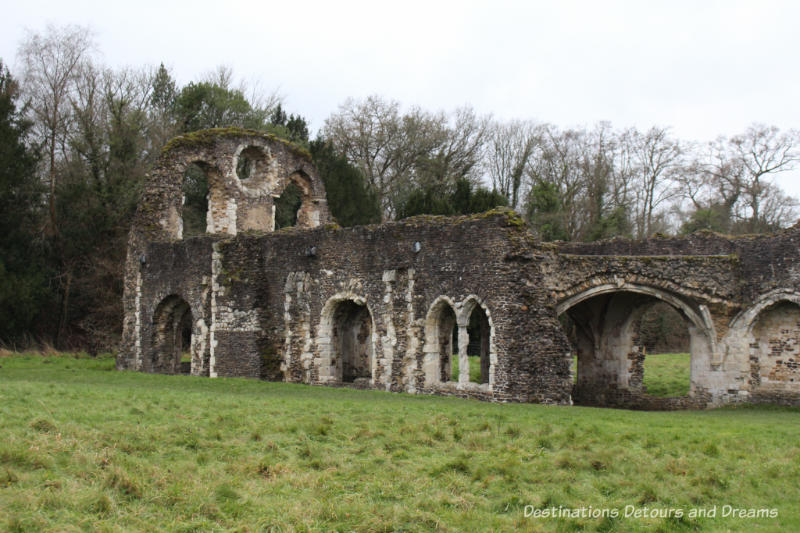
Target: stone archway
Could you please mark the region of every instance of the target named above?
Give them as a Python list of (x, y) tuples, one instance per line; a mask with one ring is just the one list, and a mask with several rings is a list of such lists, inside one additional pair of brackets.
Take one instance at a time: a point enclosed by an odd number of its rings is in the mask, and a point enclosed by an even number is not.
[(740, 356), (727, 358), (725, 364), (731, 370), (741, 368), (753, 400), (792, 404), (796, 404), (800, 399), (800, 294), (790, 290), (781, 289), (764, 294), (749, 307), (741, 312), (732, 322), (726, 341), (728, 351), (733, 354), (746, 354), (746, 360)]
[(678, 296), (654, 287), (628, 284), (601, 284), (563, 298), (556, 307), (559, 317), (567, 316), (573, 325), (572, 336), (578, 361), (576, 382), (573, 391), (573, 399), (576, 403), (590, 405), (614, 405), (653, 408), (685, 407), (683, 397), (671, 398), (654, 398), (648, 395), (643, 383), (645, 353), (638, 337), (637, 327), (642, 316), (650, 307), (659, 302), (670, 305), (684, 320), (689, 336), (690, 363), (689, 367), (690, 383), (687, 398), (692, 398), (698, 390), (695, 377), (710, 367), (714, 346), (713, 327), (700, 306), (694, 306)]
[[(463, 301), (457, 314), (459, 367), (460, 369), (459, 382), (464, 383), (470, 382), (491, 387), (494, 385), (494, 375), (497, 358), (494, 348), (494, 328), (489, 309), (481, 299), (471, 294)], [(479, 371), (474, 371), (475, 378), (471, 379), (470, 375), (471, 359), (476, 360)]]
[(426, 384), (444, 383), (458, 380), (458, 373), (453, 372), (453, 358), (456, 354), (457, 340), (454, 344), (454, 334), (457, 330), (457, 324), (455, 306), (449, 298), (440, 295), (432, 304), (425, 319), (425, 344), (423, 350), (425, 354), (423, 365)]
[[(292, 212), (294, 220), (289, 225), (301, 228), (310, 228), (318, 226), (320, 222), (318, 210), (314, 204), (312, 197), (313, 189), (311, 178), (302, 170), (297, 170), (288, 176), (273, 194), (274, 214), (273, 228), (278, 229), (277, 218), (279, 208), (288, 209)], [(292, 196), (289, 200), (290, 204), (282, 204), (283, 199), (288, 195)]]
[[(163, 299), (156, 308), (153, 317), (153, 333), (152, 352), (150, 360), (150, 371), (155, 373), (174, 374), (190, 374), (193, 366), (199, 359), (194, 349), (194, 319), (189, 305), (182, 297), (175, 295), (170, 295)], [(188, 355), (188, 362), (183, 356)]]
[(331, 298), (326, 304), (323, 309), (319, 333), (319, 341), (320, 354), (318, 369), (320, 382), (353, 384), (357, 386), (371, 386), (374, 380), (375, 355), (373, 334), (374, 330), (372, 315), (363, 298), (343, 296)]
[(751, 388), (777, 392), (782, 390), (800, 393), (800, 304), (786, 300), (781, 300), (760, 311), (755, 319), (751, 329), (752, 340), (750, 344)]

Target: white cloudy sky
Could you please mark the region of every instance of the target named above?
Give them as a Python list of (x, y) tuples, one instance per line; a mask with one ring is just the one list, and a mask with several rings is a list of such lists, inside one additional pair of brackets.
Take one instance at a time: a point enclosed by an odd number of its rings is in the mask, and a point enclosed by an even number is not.
[[(115, 66), (167, 63), (180, 83), (190, 82), (221, 63), (230, 66), (238, 76), (284, 94), (287, 111), (305, 115), (316, 130), (345, 98), (376, 94), (437, 111), (470, 103), (476, 110), (502, 118), (530, 118), (563, 126), (586, 125), (605, 119), (617, 127), (667, 125), (682, 139), (702, 141), (742, 131), (752, 122), (764, 122), (786, 129), (800, 127), (800, 30), (800, 2), (756, 0), (746, 1), (487, 1), (303, 1), (131, 1), (121, 2), (16, 0), (5, 6), (0, 24), (0, 56), (13, 67), (16, 49), (26, 30), (42, 31), (48, 23), (92, 26), (105, 63)], [(781, 184), (794, 196), (800, 196), (800, 172), (778, 178)]]

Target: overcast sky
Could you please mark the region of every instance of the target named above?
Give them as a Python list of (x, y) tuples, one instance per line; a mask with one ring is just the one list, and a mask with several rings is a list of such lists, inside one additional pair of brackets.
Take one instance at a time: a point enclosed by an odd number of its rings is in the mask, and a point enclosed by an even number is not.
[[(27, 30), (42, 32), (48, 23), (89, 25), (94, 30), (103, 61), (114, 67), (166, 64), (182, 85), (223, 64), (232, 67), (236, 76), (283, 94), (286, 111), (305, 115), (315, 131), (345, 98), (377, 94), (431, 110), (449, 110), (465, 104), (501, 119), (533, 119), (567, 127), (609, 120), (616, 128), (669, 126), (680, 139), (702, 141), (738, 133), (754, 122), (773, 124), (785, 129), (800, 127), (800, 30), (800, 2), (756, 1), (521, 1), (517, 2), (357, 1), (150, 1), (118, 2), (17, 0), (4, 5), (0, 28), (0, 57), (14, 68), (17, 48)], [(787, 191), (800, 198), (800, 172), (778, 178)]]

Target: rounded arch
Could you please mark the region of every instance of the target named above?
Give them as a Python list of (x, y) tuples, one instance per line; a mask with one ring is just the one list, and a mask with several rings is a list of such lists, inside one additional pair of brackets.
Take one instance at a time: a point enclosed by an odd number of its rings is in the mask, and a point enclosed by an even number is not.
[(453, 335), (457, 327), (456, 304), (449, 296), (439, 295), (430, 306), (426, 315), (424, 332), (425, 336), (423, 367), (426, 384), (432, 384), (452, 381), (452, 359), (457, 347), (453, 342)]
[[(284, 227), (288, 225), (304, 228), (317, 227), (320, 223), (319, 211), (314, 204), (314, 184), (312, 179), (303, 169), (297, 169), (283, 179), (279, 181), (272, 195), (275, 208), (274, 226), (277, 230), (279, 226)], [(283, 223), (279, 224), (279, 213)]]
[[(601, 404), (607, 402), (615, 403), (621, 398), (623, 402), (636, 401), (633, 396), (629, 399), (626, 394), (646, 394), (643, 385), (645, 352), (639, 344), (636, 328), (637, 321), (654, 302), (664, 302), (677, 311), (684, 319), (689, 337), (689, 396), (694, 396), (697, 389), (696, 378), (709, 372), (716, 348), (716, 337), (710, 313), (705, 305), (687, 301), (684, 297), (658, 286), (622, 281), (611, 282), (607, 278), (592, 280), (563, 295), (554, 307), (559, 317), (567, 313), (575, 326), (573, 330), (576, 353), (578, 358), (577, 379), (573, 396), (578, 403)], [(618, 394), (622, 389), (626, 393)]]
[[(170, 294), (161, 300), (156, 307), (152, 315), (152, 337), (151, 352), (148, 365), (150, 372), (172, 374), (182, 373), (186, 374), (199, 372), (201, 355), (198, 351), (199, 340), (196, 322), (191, 308), (185, 299), (176, 294)], [(185, 362), (182, 358), (188, 352), (189, 360)]]
[(202, 235), (208, 231), (208, 212), (211, 184), (210, 176), (212, 167), (204, 160), (197, 159), (195, 160), (188, 160), (183, 164), (181, 189), (182, 199), (181, 197), (180, 237), (185, 238)]
[(729, 344), (736, 346), (737, 341), (740, 349), (731, 351), (746, 354), (746, 359), (742, 358), (737, 362), (744, 367), (751, 393), (780, 395), (788, 393), (794, 395), (800, 394), (800, 294), (790, 289), (777, 289), (762, 295), (750, 306), (738, 314), (731, 322), (731, 330), (728, 336)]
[(338, 293), (327, 300), (321, 311), (317, 341), (319, 354), (317, 365), (318, 381), (325, 383), (351, 383), (371, 386), (374, 382), (376, 369), (374, 316), (364, 297), (350, 292)]
[(293, 183), (301, 189), (304, 197), (309, 197), (313, 196), (313, 183), (311, 178), (303, 169), (298, 169), (293, 172), (285, 179), (280, 188), (275, 191), (280, 194), (289, 184)]
[[(648, 285), (628, 283), (613, 283), (603, 282), (596, 285), (576, 291), (572, 294), (561, 298), (556, 305), (556, 314), (560, 315), (576, 305), (598, 295), (622, 292), (630, 292), (650, 296), (663, 301), (671, 305), (682, 312), (689, 321), (696, 327), (705, 330), (711, 334), (714, 328), (710, 315), (704, 306), (700, 305), (694, 308), (681, 298), (659, 287)], [(709, 337), (713, 339), (713, 335)]]
[(731, 322), (730, 330), (736, 330), (745, 331), (750, 334), (760, 314), (769, 308), (784, 301), (790, 303), (800, 305), (800, 293), (787, 289), (778, 289), (761, 295), (753, 304), (738, 313)]

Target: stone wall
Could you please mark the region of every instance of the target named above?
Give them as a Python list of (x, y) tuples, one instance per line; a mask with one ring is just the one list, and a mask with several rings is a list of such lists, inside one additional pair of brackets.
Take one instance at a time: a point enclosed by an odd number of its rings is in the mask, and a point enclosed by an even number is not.
[[(322, 183), (304, 151), (262, 134), (237, 130), (206, 131), (171, 142), (148, 181), (130, 238), (126, 269), (124, 337), (117, 368), (164, 372), (177, 372), (177, 327), (191, 320), (192, 375), (235, 376), (304, 383), (479, 398), (486, 400), (617, 406), (647, 409), (694, 408), (740, 402), (800, 403), (797, 349), (800, 336), (800, 275), (797, 258), (800, 247), (800, 227), (771, 236), (732, 238), (703, 232), (683, 239), (614, 240), (597, 243), (539, 244), (516, 214), (504, 208), (480, 215), (450, 218), (424, 216), (381, 225), (343, 229), (329, 222)], [(637, 319), (654, 302), (668, 303), (685, 319), (691, 344), (691, 389), (687, 397), (655, 398), (642, 385), (644, 353), (633, 328)], [(210, 182), (208, 232), (203, 237), (181, 238), (182, 168), (196, 162), (207, 169)], [(304, 191), (297, 227), (274, 231), (274, 200), (291, 181)], [(481, 378), (470, 381), (468, 351), (471, 343), (480, 353)], [(574, 326), (574, 347), (560, 321), (567, 316)], [(573, 353), (578, 355), (578, 381), (574, 385), (571, 368)], [(242, 157), (247, 157), (247, 177), (238, 175)], [(474, 310), (480, 327), (468, 328)]]

